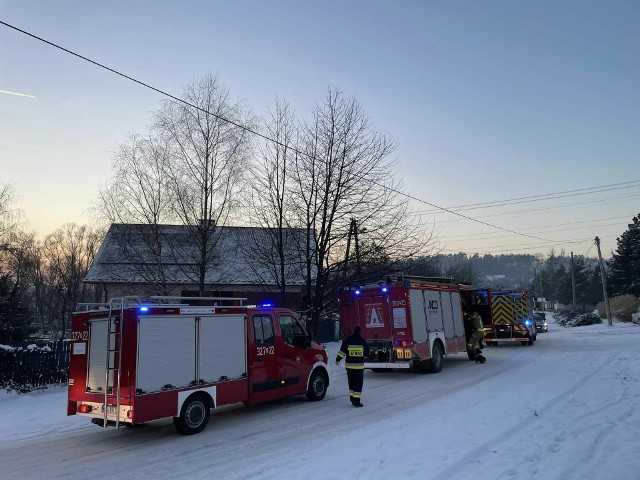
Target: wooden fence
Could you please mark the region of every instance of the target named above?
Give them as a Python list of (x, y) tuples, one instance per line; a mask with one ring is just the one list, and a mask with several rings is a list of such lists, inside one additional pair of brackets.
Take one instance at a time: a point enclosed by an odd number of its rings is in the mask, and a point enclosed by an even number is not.
[(68, 368), (70, 352), (70, 341), (60, 341), (44, 347), (33, 347), (16, 348), (12, 350), (0, 348), (0, 388), (26, 392), (49, 385), (55, 384), (66, 383), (68, 378)]

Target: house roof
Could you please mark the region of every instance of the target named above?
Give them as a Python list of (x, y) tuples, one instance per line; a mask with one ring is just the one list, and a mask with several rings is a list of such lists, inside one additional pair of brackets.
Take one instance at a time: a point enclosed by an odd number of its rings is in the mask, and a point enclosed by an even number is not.
[[(194, 285), (198, 283), (201, 253), (199, 232), (195, 227), (183, 225), (149, 225), (113, 224), (108, 231), (98, 252), (84, 280), (89, 283), (157, 283)], [(263, 228), (245, 227), (216, 227), (207, 243), (205, 281), (206, 285), (276, 285), (275, 276), (277, 261), (273, 232)], [(304, 285), (305, 262), (302, 254), (306, 231), (302, 229), (289, 228), (284, 230), (286, 285)]]

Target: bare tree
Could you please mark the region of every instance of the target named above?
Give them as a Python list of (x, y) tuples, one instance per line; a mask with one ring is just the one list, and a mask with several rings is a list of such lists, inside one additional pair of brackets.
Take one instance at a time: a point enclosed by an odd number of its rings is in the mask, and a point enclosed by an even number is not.
[[(162, 225), (175, 219), (170, 196), (167, 177), (169, 157), (167, 145), (158, 137), (132, 134), (116, 151), (113, 157), (113, 176), (99, 192), (98, 198), (93, 207), (94, 214), (98, 219), (111, 224), (120, 224), (112, 233), (134, 268), (137, 275), (142, 277), (153, 293), (168, 294), (170, 280), (166, 265), (174, 258), (171, 243), (167, 241)], [(112, 267), (111, 272), (115, 277), (122, 276), (122, 280), (126, 280), (132, 271), (128, 268), (120, 271), (116, 267)]]
[(347, 98), (339, 89), (329, 88), (323, 102), (314, 108), (312, 121), (304, 125), (300, 145), (305, 154), (297, 157), (294, 172), (299, 221), (307, 231), (306, 251), (308, 284), (307, 291), (311, 301), (312, 329), (316, 324), (321, 314), (334, 299), (336, 285), (349, 279), (340, 279), (338, 274), (344, 261), (347, 239), (352, 219), (356, 219), (362, 235), (363, 257), (386, 258), (386, 269), (395, 261), (425, 253), (430, 248), (431, 234), (417, 216), (411, 213), (407, 199), (399, 193), (401, 185), (395, 176), (395, 163), (390, 157), (396, 146), (390, 138), (374, 130), (356, 98)]
[(268, 112), (268, 116), (261, 124), (266, 136), (274, 141), (266, 140), (260, 149), (252, 169), (252, 179), (250, 191), (250, 223), (261, 229), (253, 232), (251, 240), (245, 247), (253, 273), (264, 285), (276, 285), (280, 293), (280, 306), (286, 306), (287, 283), (300, 279), (299, 273), (302, 269), (296, 243), (301, 240), (300, 235), (304, 231), (291, 228), (293, 209), (293, 185), (290, 170), (296, 155), (297, 128), (293, 110), (285, 101), (277, 100)]
[[(172, 204), (176, 215), (183, 224), (189, 226), (197, 250), (192, 257), (193, 269), (185, 269), (184, 273), (199, 285), (199, 294), (204, 296), (206, 279), (215, 271), (215, 256), (225, 254), (217, 248), (220, 238), (219, 226), (225, 225), (232, 211), (237, 208), (243, 176), (247, 169), (250, 150), (249, 133), (238, 125), (251, 125), (251, 119), (247, 109), (242, 102), (233, 101), (228, 90), (215, 75), (209, 74), (202, 79), (194, 82), (186, 88), (182, 98), (187, 104), (169, 99), (156, 115), (155, 128), (169, 147), (169, 162), (167, 172), (167, 184), (172, 196)], [(215, 272), (219, 278), (229, 278), (230, 272)]]
[(20, 224), (23, 218), (23, 214), (21, 210), (14, 207), (16, 198), (14, 188), (11, 183), (0, 183), (0, 249), (8, 247), (9, 238), (10, 236)]
[[(52, 304), (45, 306), (55, 312), (48, 316), (53, 318), (61, 339), (65, 337), (71, 314), (79, 302), (93, 300), (92, 287), (84, 283), (83, 280), (97, 252), (103, 236), (101, 232), (97, 232), (86, 226), (79, 226), (75, 224), (68, 224), (44, 238), (42, 249), (43, 263), (41, 270), (43, 281), (52, 292)], [(41, 294), (45, 296), (47, 292), (43, 290)]]

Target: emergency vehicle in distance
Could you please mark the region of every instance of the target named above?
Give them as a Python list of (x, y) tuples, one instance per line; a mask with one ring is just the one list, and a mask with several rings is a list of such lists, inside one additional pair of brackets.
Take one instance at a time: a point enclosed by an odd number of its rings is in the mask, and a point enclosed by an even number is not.
[(484, 339), (487, 345), (495, 345), (499, 343), (506, 343), (526, 345), (532, 345), (537, 338), (536, 326), (533, 317), (533, 300), (523, 291), (492, 291), (485, 289), (477, 289), (478, 297), (482, 317), (490, 316), (492, 321), (490, 325), (485, 323)]
[(387, 276), (385, 281), (356, 287), (344, 287), (339, 294), (339, 315), (342, 332), (349, 332), (356, 324), (361, 327), (363, 338), (368, 342), (371, 354), (365, 361), (365, 367), (377, 371), (402, 368), (425, 372), (441, 372), (443, 355), (467, 352), (466, 335), (463, 314), (463, 309), (471, 310), (477, 302), (477, 294), (471, 286), (454, 283), (449, 279), (408, 276), (400, 275), (394, 280)]
[(143, 303), (136, 297), (122, 297), (96, 308), (73, 314), (67, 414), (89, 416), (92, 422), (101, 426), (134, 425), (171, 416), (178, 431), (188, 435), (200, 432), (208, 423), (211, 408), (235, 403), (256, 404), (287, 396), (305, 394), (310, 401), (318, 401), (324, 398), (329, 384), (327, 353), (324, 347), (312, 341), (292, 311), (282, 308), (242, 306), (244, 299), (172, 297), (154, 297), (151, 303)]

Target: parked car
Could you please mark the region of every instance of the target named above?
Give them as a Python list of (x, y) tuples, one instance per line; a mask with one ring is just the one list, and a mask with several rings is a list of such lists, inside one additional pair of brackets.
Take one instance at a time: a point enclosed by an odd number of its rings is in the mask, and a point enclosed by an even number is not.
[(533, 319), (535, 323), (536, 332), (541, 332), (539, 333), (548, 332), (548, 325), (545, 314), (541, 312), (534, 312), (533, 315)]

